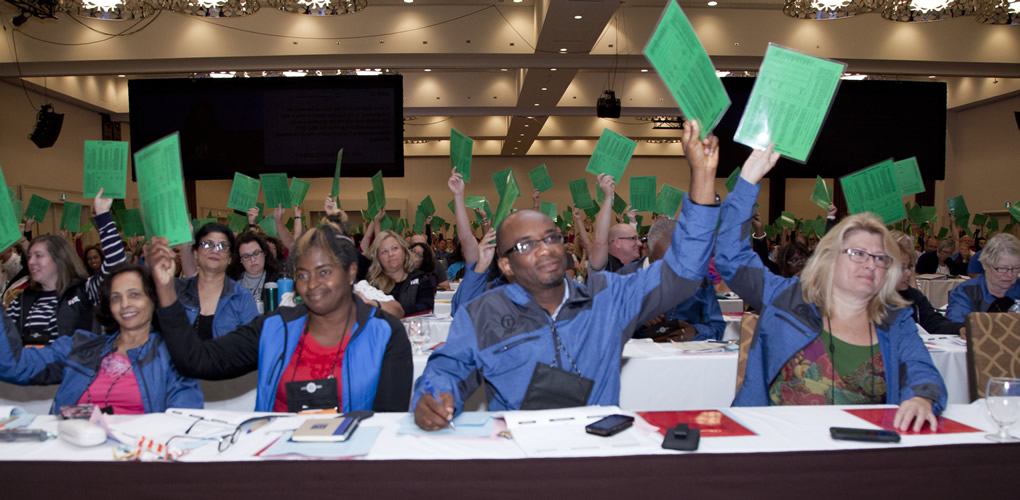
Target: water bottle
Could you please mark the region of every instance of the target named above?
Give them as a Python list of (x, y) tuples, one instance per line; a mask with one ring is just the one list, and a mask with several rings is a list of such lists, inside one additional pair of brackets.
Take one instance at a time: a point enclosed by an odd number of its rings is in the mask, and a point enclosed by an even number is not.
[(1008, 312), (1011, 313), (1020, 313), (1020, 299), (1019, 299), (1015, 301), (1015, 303), (1009, 308)]

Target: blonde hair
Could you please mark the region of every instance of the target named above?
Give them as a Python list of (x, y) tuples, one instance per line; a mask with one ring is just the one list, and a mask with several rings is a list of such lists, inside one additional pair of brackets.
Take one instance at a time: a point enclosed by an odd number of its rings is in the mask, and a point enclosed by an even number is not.
[[(853, 232), (862, 231), (881, 236), (883, 243), (883, 248), (886, 254), (898, 262), (904, 261), (899, 245), (878, 217), (870, 213), (864, 213), (847, 217), (826, 234), (818, 243), (813, 254), (801, 272), (802, 296), (805, 301), (813, 303), (818, 307), (822, 315), (829, 315), (832, 298), (833, 278), (836, 260), (842, 253), (844, 243)], [(896, 288), (902, 273), (901, 266), (891, 265), (887, 270), (878, 292), (869, 300), (868, 309), (869, 320), (878, 323), (886, 318), (889, 308), (897, 309), (906, 307), (910, 304), (900, 296)]]
[(916, 252), (915, 254), (913, 239), (908, 235), (900, 231), (891, 231), (890, 234), (895, 242), (898, 244), (903, 259), (899, 262), (912, 268), (916, 265)]
[(404, 255), (403, 271), (409, 275), (415, 268), (413, 260), (408, 258), (409, 251), (409, 247), (406, 241), (399, 235), (393, 231), (388, 230), (379, 233), (369, 249), (369, 256), (372, 260), (367, 275), (368, 281), (371, 285), (388, 294), (396, 284), (390, 277), (386, 275), (379, 260), (378, 255), (379, 248), (384, 240), (388, 238), (394, 238)]
[(985, 267), (995, 267), (998, 263), (1000, 258), (1010, 254), (1020, 258), (1020, 241), (1013, 235), (1006, 233), (1000, 233), (989, 238), (986, 243), (979, 258), (980, 263)]

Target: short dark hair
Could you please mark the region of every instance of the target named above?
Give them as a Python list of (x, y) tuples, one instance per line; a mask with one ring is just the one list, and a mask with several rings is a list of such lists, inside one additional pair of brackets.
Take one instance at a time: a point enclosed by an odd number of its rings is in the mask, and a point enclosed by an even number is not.
[(225, 225), (215, 222), (210, 222), (199, 228), (196, 232), (192, 246), (192, 250), (198, 250), (200, 243), (204, 237), (212, 233), (220, 233), (225, 235), (231, 249), (234, 249), (234, 236), (232, 231)]
[(275, 274), (279, 271), (279, 266), (278, 261), (269, 250), (269, 244), (264, 237), (253, 231), (243, 231), (235, 240), (236, 244), (231, 246), (232, 259), (227, 269), (227, 275), (233, 279), (239, 279), (244, 271), (243, 263), (241, 262), (240, 247), (245, 244), (251, 242), (256, 242), (263, 254), (265, 261), (265, 271), (267, 276)]
[(423, 249), (423, 254), (421, 264), (419, 268), (423, 273), (430, 274), (434, 272), (435, 268), (432, 252), (430, 247), (424, 243), (419, 242), (417, 243), (411, 244), (409, 248), (419, 247)]
[(135, 263), (129, 263), (125, 262), (114, 267), (101, 286), (100, 301), (95, 313), (96, 317), (102, 326), (105, 333), (112, 333), (118, 331), (120, 326), (112, 315), (110, 304), (110, 299), (113, 281), (119, 275), (129, 273), (137, 273), (141, 277), (145, 293), (153, 303), (154, 307), (151, 322), (153, 331), (159, 331), (155, 310), (159, 303), (150, 269), (146, 266)]
[(292, 258), (295, 264), (293, 267), (296, 272), (297, 267), (296, 263), (310, 248), (317, 247), (327, 251), (330, 259), (345, 269), (357, 263), (357, 252), (354, 248), (352, 240), (343, 233), (342, 229), (338, 228), (334, 223), (327, 221), (320, 226), (304, 233), (294, 245)]

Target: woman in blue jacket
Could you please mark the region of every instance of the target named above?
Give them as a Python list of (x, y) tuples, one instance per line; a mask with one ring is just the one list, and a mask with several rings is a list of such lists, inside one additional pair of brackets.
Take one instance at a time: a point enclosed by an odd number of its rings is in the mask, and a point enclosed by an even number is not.
[(1005, 233), (1000, 233), (989, 239), (981, 253), (980, 261), (984, 268), (984, 273), (957, 286), (949, 295), (946, 317), (952, 321), (963, 323), (970, 312), (1007, 312), (1020, 298), (1020, 283), (1017, 279), (1020, 272), (1020, 241), (1012, 235)]
[(846, 218), (823, 237), (799, 277), (783, 278), (768, 272), (750, 246), (750, 222), (760, 180), (775, 164), (779, 155), (770, 148), (754, 151), (745, 163), (735, 189), (724, 202), (716, 248), (716, 266), (732, 290), (761, 314), (748, 355), (745, 378), (734, 399), (734, 406), (797, 404), (864, 404), (883, 403), (900, 405), (893, 420), (896, 428), (920, 430), (926, 421), (935, 429), (937, 415), (946, 405), (946, 388), (918, 334), (905, 300), (895, 290), (900, 277), (899, 248), (879, 219), (871, 214), (859, 214)]
[(259, 314), (252, 293), (226, 275), (232, 256), (232, 249), (235, 243), (233, 234), (228, 227), (218, 223), (209, 223), (202, 226), (196, 233), (192, 247), (192, 254), (197, 271), (196, 275), (189, 278), (176, 279), (176, 290), (188, 318), (203, 339), (207, 339), (221, 336), (252, 320)]
[(161, 308), (157, 313), (167, 337), (169, 351), (183, 374), (207, 379), (228, 379), (258, 370), (256, 411), (295, 411), (336, 408), (344, 412), (355, 410), (408, 411), (413, 369), (410, 344), (399, 320), (381, 310), (378, 303), (367, 303), (352, 292), (357, 270), (357, 254), (351, 242), (329, 222), (304, 234), (294, 246), (295, 288), (303, 303), (295, 307), (281, 307), (215, 339), (203, 341), (185, 316), (173, 285), (173, 253), (161, 238), (156, 239), (150, 251)]
[(115, 414), (132, 414), (162, 412), (171, 407), (198, 408), (203, 407), (203, 396), (197, 380), (183, 377), (176, 371), (162, 338), (153, 328), (152, 323), (156, 300), (156, 294), (148, 269), (135, 264), (123, 264), (113, 269), (103, 284), (97, 314), (108, 334), (102, 335), (79, 329), (71, 335), (61, 336), (47, 346), (40, 348), (23, 347), (21, 335), (13, 321), (4, 315), (1, 329), (7, 341), (0, 341), (0, 379), (11, 383), (41, 385), (60, 384), (50, 413), (57, 413), (62, 406), (91, 403)]

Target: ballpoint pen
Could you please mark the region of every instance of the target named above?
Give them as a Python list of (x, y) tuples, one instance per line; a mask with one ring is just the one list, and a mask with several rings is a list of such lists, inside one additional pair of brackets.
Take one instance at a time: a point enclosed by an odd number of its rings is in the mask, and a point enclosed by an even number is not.
[[(434, 387), (428, 379), (423, 379), (426, 388), (434, 399), (441, 404), (443, 404), (439, 397)], [(448, 422), (450, 427), (453, 429), (457, 429), (453, 423), (452, 420)]]

